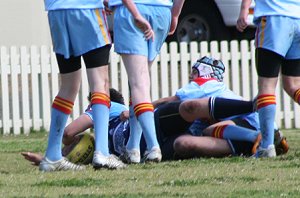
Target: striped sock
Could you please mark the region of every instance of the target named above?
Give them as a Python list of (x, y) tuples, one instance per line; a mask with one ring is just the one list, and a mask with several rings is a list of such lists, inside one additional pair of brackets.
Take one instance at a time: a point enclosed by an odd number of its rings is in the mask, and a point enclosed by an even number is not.
[(129, 112), (130, 118), (129, 116), (130, 134), (126, 147), (128, 150), (137, 149), (139, 150), (140, 146), (140, 142), (142, 134), (142, 130), (141, 126), (134, 113), (134, 111), (131, 100), (130, 98), (129, 107)]
[(49, 160), (54, 161), (60, 160), (62, 157), (62, 152), (61, 154), (62, 146), (62, 141), (64, 130), (65, 127), (69, 116), (72, 111), (74, 103), (72, 102), (56, 96), (52, 104), (51, 117), (50, 129), (49, 133), (48, 144), (45, 155)]
[(262, 134), (262, 138), (261, 147), (266, 149), (269, 145), (274, 144), (274, 127), (276, 108), (276, 96), (274, 95), (269, 95), (265, 94), (263, 95), (259, 95), (257, 98), (257, 108), (259, 116), (260, 128)]
[(242, 141), (255, 142), (256, 139), (259, 133), (258, 131), (249, 129), (247, 128), (234, 125), (224, 125), (220, 126), (216, 126), (213, 130), (212, 136), (217, 138), (224, 139), (229, 139), (233, 140)]
[[(138, 104), (134, 107), (134, 111), (137, 118), (141, 125), (146, 143), (147, 145), (147, 149), (149, 150), (153, 148), (155, 145), (155, 147), (159, 147), (158, 141), (157, 140), (155, 127), (154, 118), (154, 112), (153, 114), (154, 109), (152, 104), (145, 102), (147, 103), (142, 103)], [(134, 135), (136, 134), (131, 134)]]
[(108, 156), (109, 154), (108, 141), (108, 132), (109, 116), (110, 100), (109, 96), (103, 93), (95, 92), (91, 94), (91, 100), (93, 119), (94, 123), (95, 141), (95, 151), (99, 151), (104, 155)]
[(298, 89), (294, 94), (294, 101), (298, 103), (299, 105), (300, 103), (300, 89)]

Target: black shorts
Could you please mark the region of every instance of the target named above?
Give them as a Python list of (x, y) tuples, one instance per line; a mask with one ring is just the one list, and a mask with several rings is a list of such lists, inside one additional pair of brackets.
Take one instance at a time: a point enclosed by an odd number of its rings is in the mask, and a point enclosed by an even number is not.
[(99, 67), (103, 66), (108, 65), (109, 61), (109, 55), (111, 47), (111, 45), (110, 44), (90, 51), (80, 56), (74, 57), (75, 56), (71, 56), (69, 59), (65, 59), (63, 55), (57, 54), (56, 53), (57, 64), (58, 62), (59, 71), (61, 74), (65, 74), (77, 71), (77, 70), (81, 69), (81, 57), (82, 57), (85, 63), (86, 68), (90, 69), (91, 68)]
[(174, 102), (166, 103), (158, 107), (154, 113), (156, 132), (158, 141), (161, 149), (162, 155), (162, 160), (172, 160), (174, 156), (174, 150), (173, 146), (175, 139), (181, 135), (185, 134), (188, 129), (192, 123), (186, 122), (179, 114), (179, 106), (181, 102), (177, 101), (179, 102)]

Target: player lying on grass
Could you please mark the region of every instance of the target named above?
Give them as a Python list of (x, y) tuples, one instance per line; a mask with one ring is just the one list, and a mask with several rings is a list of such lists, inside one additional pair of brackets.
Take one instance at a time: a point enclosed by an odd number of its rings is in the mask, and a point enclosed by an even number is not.
[[(181, 106), (181, 113), (186, 120), (190, 122), (195, 120), (191, 129), (191, 134), (193, 135), (182, 137), (176, 141), (174, 147), (176, 148), (176, 152), (179, 153), (178, 148), (180, 148), (180, 153), (192, 153), (190, 152), (184, 152), (197, 149), (198, 137), (204, 135), (224, 139), (252, 142), (253, 146), (252, 152), (255, 153), (256, 149), (260, 142), (261, 138), (258, 116), (257, 112), (253, 112), (253, 106), (252, 101), (240, 103), (236, 106), (235, 102), (227, 99), (233, 99), (244, 100), (241, 96), (237, 95), (229, 89), (226, 86), (223, 82), (223, 74), (225, 70), (225, 67), (221, 61), (208, 57), (201, 57), (192, 67), (192, 71), (190, 77), (191, 82), (178, 90), (174, 96), (163, 98), (153, 102), (155, 106), (156, 106), (162, 103), (173, 101), (186, 101)], [(286, 142), (284, 137), (280, 143), (285, 144)], [(284, 152), (287, 152), (288, 147), (286, 144)], [(238, 115), (236, 116), (230, 117), (230, 115)], [(215, 100), (214, 97), (220, 97)], [(222, 117), (224, 119), (217, 119)], [(216, 124), (213, 122), (219, 122)]]
[[(252, 142), (223, 139), (207, 136), (192, 136), (192, 130), (189, 129), (192, 123), (185, 121), (187, 118), (183, 119), (179, 112), (180, 106), (182, 102), (178, 101), (164, 104), (158, 107), (155, 112), (155, 120), (158, 140), (162, 149), (163, 160), (172, 160), (196, 157), (215, 157), (238, 156), (248, 156), (252, 155), (253, 142)], [(122, 154), (122, 149), (125, 146), (129, 136), (130, 131), (128, 121), (121, 121), (121, 117), (124, 118), (128, 112), (123, 112), (120, 116), (110, 121), (109, 138), (110, 152), (118, 156)], [(22, 155), (34, 165), (38, 165), (42, 158), (42, 154), (27, 152), (22, 152)], [(83, 132), (76, 129), (77, 130), (71, 131), (69, 127), (69, 134), (64, 136), (64, 141), (70, 146), (74, 140), (76, 143), (76, 134)], [(90, 117), (86, 117), (89, 124), (86, 124), (87, 129), (92, 126), (92, 120)], [(141, 145), (141, 150), (145, 151), (145, 143), (142, 136)], [(73, 126), (78, 124), (80, 122), (84, 123), (83, 119), (77, 119), (72, 122), (77, 122)], [(83, 113), (79, 118), (85, 117), (87, 115)], [(282, 147), (278, 143), (277, 148)], [(276, 141), (280, 140), (278, 135)]]
[[(184, 120), (190, 121), (191, 117), (189, 114), (183, 115), (184, 119), (179, 115), (179, 106), (181, 102), (177, 102), (161, 105), (155, 112), (155, 117), (157, 134), (163, 154), (163, 160), (173, 159), (175, 149), (178, 156), (186, 158), (191, 157), (203, 156), (218, 157), (232, 155), (251, 155), (253, 151), (253, 142), (237, 140), (222, 139), (210, 137), (199, 136), (203, 128), (209, 126), (209, 122), (202, 122), (202, 129), (200, 130), (199, 126), (200, 120), (193, 124), (191, 128), (187, 130), (190, 127), (191, 123)], [(210, 103), (210, 114), (215, 120), (229, 116), (234, 112), (227, 111), (230, 106), (238, 105), (243, 108), (234, 108), (240, 111), (234, 113), (244, 113), (248, 111), (252, 111), (252, 103), (241, 101), (218, 99), (218, 98)], [(39, 162), (39, 155), (37, 154), (24, 152), (24, 157), (35, 164)], [(113, 125), (110, 125), (110, 131), (119, 132), (119, 136), (128, 136), (129, 130), (127, 125), (122, 125), (125, 130), (119, 131), (114, 129)], [(249, 126), (246, 121), (235, 119), (234, 120), (217, 123), (220, 125), (229, 124), (239, 124)], [(66, 132), (65, 139), (73, 139), (75, 135), (85, 130), (85, 129), (78, 131), (78, 128), (73, 128), (74, 132)], [(278, 142), (277, 147), (282, 147), (283, 139), (278, 132), (275, 140)], [(116, 145), (115, 148), (121, 148), (124, 146), (112, 141), (116, 138), (110, 138), (111, 141), (110, 145)], [(204, 98), (197, 101), (208, 106), (208, 101), (213, 99)], [(92, 125), (92, 119), (83, 115), (85, 117), (89, 120), (87, 125), (79, 125), (87, 128)], [(210, 130), (216, 126), (216, 123), (203, 131), (204, 135), (209, 133)], [(121, 151), (112, 149), (111, 153), (120, 154), (123, 152)], [(257, 137), (257, 131), (248, 131), (252, 137), (254, 133)], [(186, 105), (191, 102), (187, 100), (184, 104)], [(287, 143), (284, 151), (287, 152)], [(205, 115), (206, 117), (209, 115), (203, 113), (201, 116)], [(186, 155), (186, 153), (194, 153), (191, 155)], [(215, 112), (211, 107), (214, 106)], [(71, 127), (68, 126), (66, 129)]]

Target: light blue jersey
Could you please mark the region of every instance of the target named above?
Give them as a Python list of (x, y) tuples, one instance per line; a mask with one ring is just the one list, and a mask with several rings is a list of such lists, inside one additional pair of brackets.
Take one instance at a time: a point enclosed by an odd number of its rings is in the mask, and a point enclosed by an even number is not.
[[(127, 111), (129, 109), (124, 105), (119, 103), (113, 102), (111, 102), (111, 106), (109, 112), (109, 120), (111, 120), (115, 118), (120, 116), (120, 115), (123, 111)], [(89, 116), (91, 119), (92, 120), (93, 120), (92, 109), (90, 105), (89, 105), (87, 109), (85, 110), (85, 114)]]
[[(212, 97), (217, 97), (231, 99), (235, 99), (242, 100), (243, 98), (235, 93), (229, 89), (227, 87), (223, 82), (220, 82), (213, 78), (203, 78), (201, 77), (194, 80), (185, 86), (181, 88), (177, 91), (175, 95), (182, 101), (189, 99), (203, 98)], [(231, 119), (239, 117), (239, 118), (247, 120), (248, 123), (252, 126), (259, 130), (259, 124), (258, 115), (255, 111), (254, 113), (245, 114), (236, 116), (229, 117), (222, 120), (231, 120)], [(201, 131), (196, 129), (199, 128), (203, 129), (205, 127), (205, 123), (199, 123), (201, 122), (197, 123), (194, 123), (191, 128), (192, 133), (195, 133), (195, 131)], [(193, 134), (196, 135), (201, 135), (199, 134)]]
[(265, 16), (275, 16), (277, 15), (290, 17), (295, 18), (300, 18), (300, 1), (298, 0), (256, 0), (255, 2), (254, 17), (254, 21), (258, 21), (260, 17)]
[(89, 9), (104, 8), (103, 1), (104, 0), (90, 0), (86, 1), (80, 0), (44, 0), (45, 6), (45, 8), (47, 11), (52, 10), (71, 9)]
[[(133, 3), (140, 4), (151, 5), (166, 6), (171, 7), (173, 4), (172, 0), (132, 0), (135, 2)], [(122, 4), (122, 0), (109, 0), (109, 6), (111, 7), (115, 6), (120, 5)]]
[(218, 97), (232, 99), (242, 99), (242, 97), (236, 94), (229, 89), (227, 87), (223, 82), (220, 82), (213, 78), (198, 78), (193, 81), (178, 90), (177, 91), (175, 95), (181, 100), (183, 101), (189, 99), (201, 98), (208, 97), (216, 96)]

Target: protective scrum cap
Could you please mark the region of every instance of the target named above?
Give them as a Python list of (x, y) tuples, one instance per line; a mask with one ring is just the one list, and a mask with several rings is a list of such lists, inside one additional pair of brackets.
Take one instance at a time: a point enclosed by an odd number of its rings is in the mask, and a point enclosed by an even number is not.
[(197, 60), (197, 62), (191, 67), (198, 71), (199, 77), (210, 77), (218, 79), (218, 81), (223, 81), (223, 74), (225, 71), (225, 67), (221, 60), (219, 60), (209, 57), (205, 56)]

